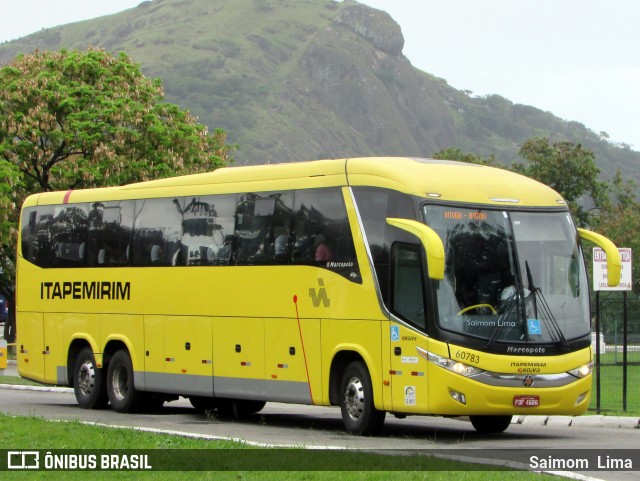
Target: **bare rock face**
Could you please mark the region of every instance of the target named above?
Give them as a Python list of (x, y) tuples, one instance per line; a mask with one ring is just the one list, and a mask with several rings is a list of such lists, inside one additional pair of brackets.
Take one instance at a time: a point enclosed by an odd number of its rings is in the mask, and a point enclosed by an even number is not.
[(375, 10), (363, 5), (353, 5), (343, 9), (335, 20), (335, 23), (348, 29), (367, 40), (376, 48), (390, 55), (395, 56), (401, 55), (404, 44), (404, 38), (400, 26), (394, 21), (390, 15), (383, 11)]
[(341, 157), (378, 154), (418, 156), (427, 155), (449, 145), (456, 145), (456, 134), (454, 121), (445, 103), (435, 89), (431, 88), (425, 77), (419, 75), (402, 53), (404, 39), (399, 26), (387, 13), (354, 3), (346, 6), (339, 12), (328, 27), (320, 31), (308, 45), (300, 61), (302, 76), (288, 83), (287, 96), (306, 111), (314, 111), (316, 115), (306, 118), (307, 151), (318, 152), (316, 156)]

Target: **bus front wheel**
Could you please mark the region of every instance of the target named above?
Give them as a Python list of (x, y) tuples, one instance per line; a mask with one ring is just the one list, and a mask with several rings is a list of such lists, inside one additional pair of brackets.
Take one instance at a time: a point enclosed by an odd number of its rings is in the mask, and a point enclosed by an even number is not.
[(471, 422), (477, 432), (485, 434), (496, 434), (504, 432), (510, 425), (512, 420), (512, 415), (473, 415), (469, 417)]
[(100, 409), (106, 407), (109, 401), (106, 390), (102, 369), (98, 368), (91, 348), (85, 347), (79, 353), (74, 366), (73, 377), (73, 386), (76, 399), (79, 406), (84, 409)]
[(355, 435), (374, 435), (381, 431), (385, 418), (386, 412), (377, 410), (374, 405), (372, 383), (366, 366), (361, 361), (353, 361), (345, 367), (340, 386), (340, 405), (343, 422), (348, 432)]
[(134, 386), (134, 374), (131, 359), (129, 353), (125, 350), (119, 350), (112, 357), (107, 370), (107, 390), (110, 402), (113, 408), (117, 412), (126, 413), (135, 412), (140, 405), (143, 399), (142, 393), (138, 392)]

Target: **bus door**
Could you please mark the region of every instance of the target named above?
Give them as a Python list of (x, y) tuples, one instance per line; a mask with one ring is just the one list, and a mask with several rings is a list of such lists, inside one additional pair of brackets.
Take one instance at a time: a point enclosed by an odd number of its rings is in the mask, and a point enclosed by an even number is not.
[(390, 373), (393, 410), (399, 412), (425, 412), (428, 406), (427, 361), (418, 355), (417, 346), (425, 344), (427, 339), (425, 334), (426, 318), (424, 295), (424, 271), (420, 245), (395, 243), (392, 249), (391, 264), (391, 294), (390, 305), (392, 312), (405, 323), (390, 322)]

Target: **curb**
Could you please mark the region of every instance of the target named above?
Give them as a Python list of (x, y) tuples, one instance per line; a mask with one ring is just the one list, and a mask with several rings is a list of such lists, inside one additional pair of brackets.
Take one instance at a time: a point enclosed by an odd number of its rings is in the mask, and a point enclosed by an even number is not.
[(595, 415), (571, 416), (523, 416), (515, 417), (511, 424), (521, 424), (531, 426), (546, 426), (559, 427), (563, 426), (581, 428), (613, 428), (640, 429), (640, 418), (635, 417), (613, 416)]
[(20, 385), (4, 384), (0, 384), (0, 389), (9, 390), (18, 390), (33, 391), (50, 392), (71, 393), (74, 391), (73, 388), (67, 387), (43, 386), (32, 386)]

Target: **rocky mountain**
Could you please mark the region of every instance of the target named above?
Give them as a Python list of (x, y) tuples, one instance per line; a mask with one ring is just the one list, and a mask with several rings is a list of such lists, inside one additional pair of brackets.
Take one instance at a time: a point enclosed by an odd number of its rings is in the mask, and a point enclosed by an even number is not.
[(600, 169), (609, 176), (618, 167), (625, 175), (640, 180), (640, 153), (611, 144), (580, 123), (566, 121), (534, 107), (515, 104), (500, 96), (472, 97), (449, 86), (446, 81), (415, 68), (403, 54), (404, 39), (399, 25), (386, 13), (349, 0), (338, 2), (327, 0), (151, 0), (121, 13), (44, 30), (0, 46), (0, 65), (8, 62), (20, 53), (41, 49), (84, 49), (93, 44), (114, 52), (123, 51), (140, 64), (146, 75), (163, 79), (167, 100), (191, 110), (203, 124), (227, 131), (230, 142), (239, 144), (235, 164), (285, 162), (320, 158), (377, 155), (429, 156), (441, 149), (453, 146), (485, 156), (493, 154), (504, 163), (516, 161), (519, 146), (530, 137), (542, 136), (579, 142), (595, 152)]

